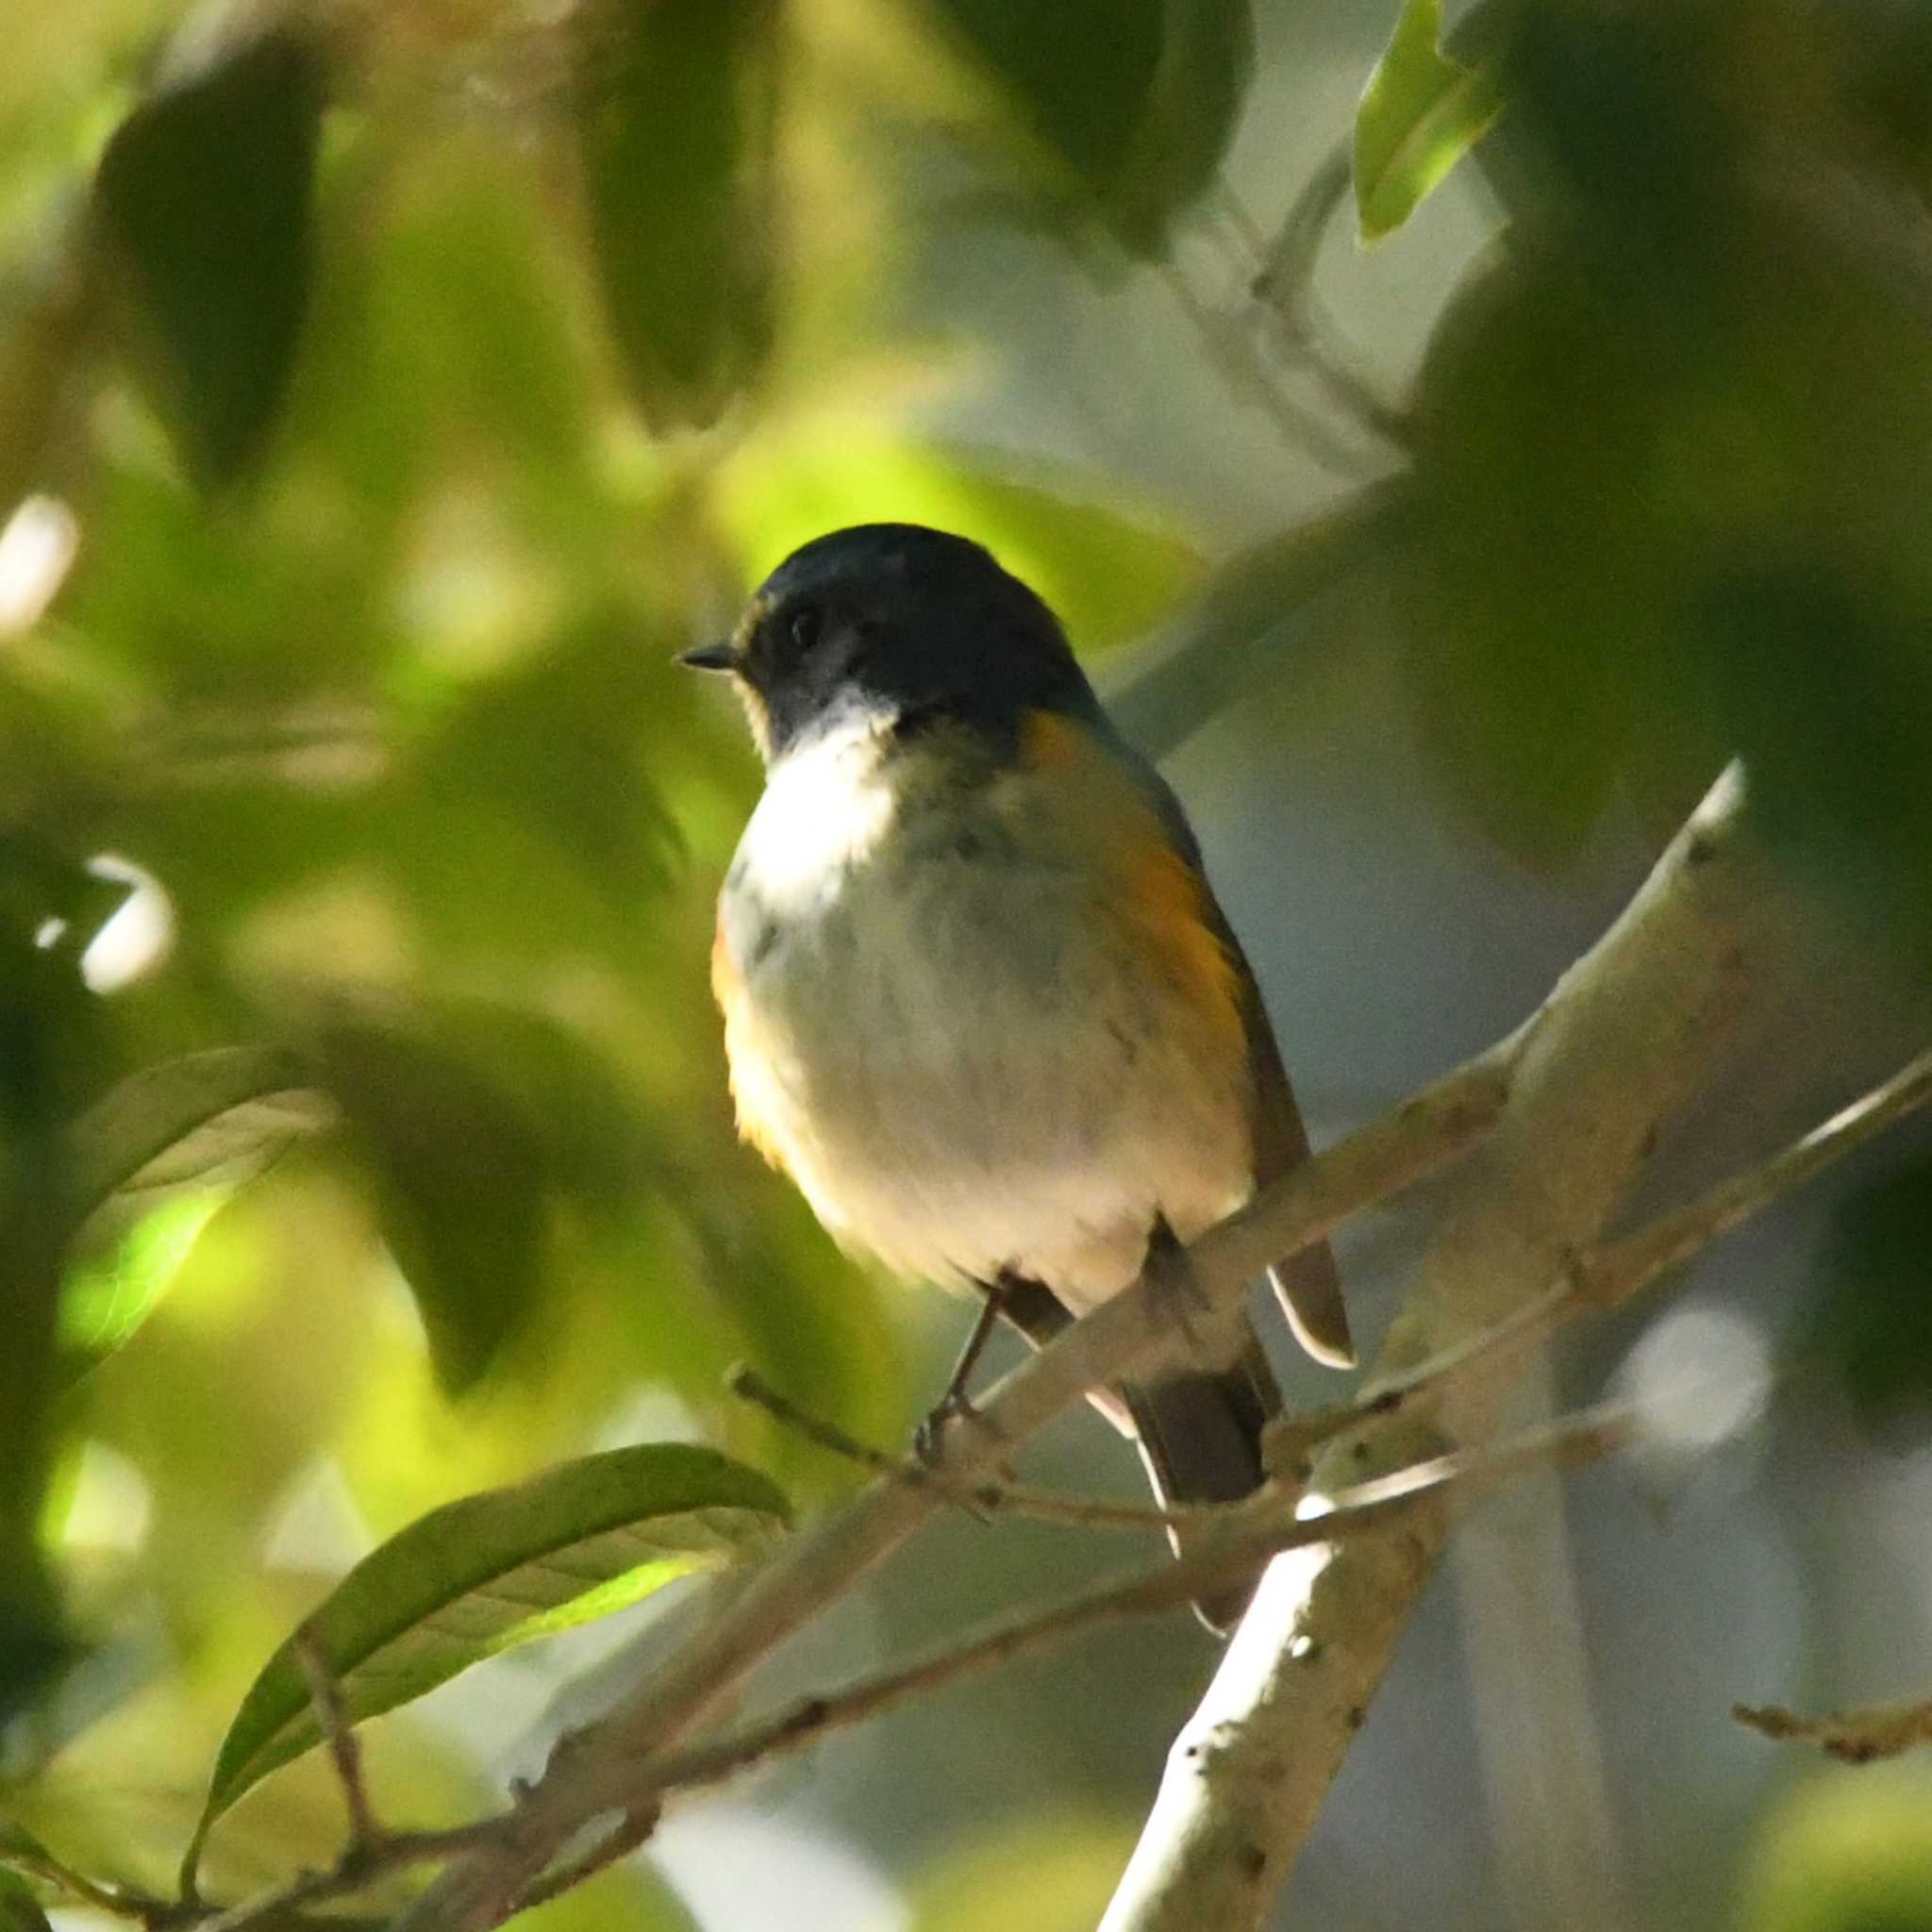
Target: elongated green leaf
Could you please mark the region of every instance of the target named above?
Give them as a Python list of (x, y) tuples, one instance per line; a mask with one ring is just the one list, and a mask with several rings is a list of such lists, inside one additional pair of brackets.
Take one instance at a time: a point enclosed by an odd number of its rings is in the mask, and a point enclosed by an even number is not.
[(1124, 245), (1144, 258), (1163, 255), (1173, 218), (1198, 198), (1217, 175), (1245, 100), (1254, 67), (1254, 28), (1250, 0), (1168, 0), (1161, 56), (1126, 163), (1106, 199), (1112, 226)]
[(125, 1343), (151, 1312), (208, 1220), (240, 1186), (258, 1174), (297, 1140), (327, 1128), (337, 1118), (333, 1104), (310, 1085), (311, 1070), (284, 1049), (253, 1046), (215, 1049), (142, 1069), (110, 1091), (67, 1130), (68, 1265), (60, 1294), (59, 1337), (63, 1349), (81, 1366)]
[(776, 56), (774, 0), (611, 0), (609, 31), (586, 36), (575, 112), (594, 258), (609, 323), (645, 420), (656, 429), (705, 425), (714, 420), (752, 375), (767, 349), (774, 207), (770, 128)]
[(1060, 0), (1054, 6), (1015, 5), (1013, 0), (928, 0), (942, 27), (1005, 94), (1014, 120), (1091, 191), (1104, 196), (1125, 165), (1159, 68), (1165, 27), (1163, 0)]
[(1493, 75), (1486, 68), (1469, 69), (1448, 58), (1440, 51), (1441, 0), (1406, 0), (1392, 38), (1367, 84), (1354, 126), (1354, 172), (1360, 232), (1364, 241), (1374, 241), (1399, 227), (1491, 125), (1502, 103)]
[(322, 58), (307, 36), (278, 28), (226, 51), (139, 106), (117, 131), (103, 156), (94, 186), (94, 212), (108, 257), (131, 293), (136, 325), (130, 344), (192, 470), (208, 485), (227, 482), (258, 458), (286, 391), (307, 300), (310, 268), (313, 178), (324, 103)]
[[(432, 1511), (386, 1542), (347, 1574), (304, 1625), (326, 1660), (350, 1722), (358, 1722), (416, 1699), (471, 1665), (531, 1641), (625, 1608), (678, 1577), (758, 1555), (789, 1523), (787, 1499), (767, 1476), (705, 1447), (656, 1442), (607, 1452), (559, 1465), (517, 1486), (469, 1496)], [(188, 1862), (192, 1871), (209, 1827), (247, 1789), (320, 1740), (293, 1637), (275, 1653), (248, 1692), (223, 1743)]]
[(258, 1170), (295, 1139), (328, 1125), (335, 1117), (325, 1097), (315, 1091), (315, 1071), (284, 1048), (248, 1046), (213, 1049), (144, 1068), (117, 1085), (69, 1129), (70, 1167), (76, 1208), (86, 1214), (120, 1193), (141, 1195), (145, 1205), (178, 1186), (236, 1181)]

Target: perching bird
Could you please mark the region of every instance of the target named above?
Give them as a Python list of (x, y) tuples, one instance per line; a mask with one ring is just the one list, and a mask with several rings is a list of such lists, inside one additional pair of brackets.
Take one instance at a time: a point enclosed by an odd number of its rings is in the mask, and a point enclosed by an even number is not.
[[(884, 523), (837, 531), (797, 549), (757, 592), (732, 640), (685, 653), (685, 664), (732, 675), (766, 765), (766, 784), (721, 891), (712, 964), (741, 1132), (794, 1180), (833, 1237), (901, 1274), (978, 1292), (1037, 1344), (1137, 1277), (1154, 1241), (1185, 1243), (1307, 1156), (1307, 1141), (1254, 977), (1204, 874), (1199, 847), (1171, 789), (1111, 728), (1053, 612), (977, 543), (923, 526)], [(1255, 1333), (1243, 1315), (1200, 1337), (1203, 1365), (1094, 1396), (1138, 1441), (1158, 1497), (1182, 1503), (1235, 1500), (1261, 1481), (1260, 1431), (1281, 1402)], [(1337, 1366), (1354, 1358), (1332, 1256), (1318, 1246), (1274, 1272), (1281, 1306), (1308, 1353)], [(1200, 1607), (1216, 1626), (1240, 1613), (1240, 1594)]]

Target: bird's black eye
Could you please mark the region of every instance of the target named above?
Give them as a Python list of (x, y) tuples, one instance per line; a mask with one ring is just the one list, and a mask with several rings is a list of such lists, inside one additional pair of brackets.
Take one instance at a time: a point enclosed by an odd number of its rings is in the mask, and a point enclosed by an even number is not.
[(818, 640), (822, 629), (822, 614), (816, 607), (807, 605), (800, 607), (791, 612), (788, 621), (788, 633), (793, 651), (801, 657), (809, 652)]

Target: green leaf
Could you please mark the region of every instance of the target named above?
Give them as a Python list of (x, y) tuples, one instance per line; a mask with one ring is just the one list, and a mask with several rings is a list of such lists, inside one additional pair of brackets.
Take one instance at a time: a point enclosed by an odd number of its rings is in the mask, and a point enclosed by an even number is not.
[(928, 0), (928, 9), (955, 46), (993, 84), (1036, 160), (1042, 153), (1058, 177), (1048, 188), (1095, 210), (1125, 248), (1144, 258), (1162, 255), (1173, 217), (1195, 198), (1215, 175), (1239, 115), (1253, 67), (1253, 23), (1249, 0), (1060, 0), (1052, 7), (1014, 5), (1012, 0)]
[(1250, 0), (1168, 0), (1161, 58), (1124, 168), (1105, 198), (1115, 232), (1127, 248), (1145, 258), (1162, 256), (1173, 218), (1198, 198), (1217, 175), (1244, 104), (1254, 67), (1254, 28)]
[[(51, 1932), (50, 1923), (34, 1893), (25, 1882), (8, 1871), (0, 1868), (0, 1932)], [(0, 1846), (0, 1857), (5, 1857), (4, 1846)]]
[(326, 1096), (315, 1091), (312, 1068), (282, 1048), (251, 1046), (214, 1049), (145, 1067), (115, 1087), (66, 1130), (66, 1169), (70, 1190), (67, 1271), (61, 1288), (58, 1321), (61, 1347), (89, 1360), (125, 1344), (151, 1312), (209, 1219), (240, 1186), (264, 1170), (294, 1141), (333, 1125), (337, 1113)]
[(1493, 75), (1486, 68), (1469, 69), (1440, 52), (1441, 0), (1406, 0), (1392, 37), (1368, 82), (1357, 115), (1354, 136), (1354, 175), (1361, 237), (1370, 242), (1400, 227), (1459, 159), (1483, 135), (1500, 110), (1501, 97)]
[[(597, 1454), (558, 1466), (521, 1484), (463, 1498), (428, 1513), (371, 1554), (347, 1574), (304, 1624), (327, 1663), (349, 1721), (359, 1722), (416, 1699), (470, 1666), (519, 1645), (630, 1607), (674, 1579), (756, 1557), (790, 1524), (787, 1499), (768, 1477), (712, 1450), (685, 1444), (651, 1443)], [(222, 1745), (185, 1868), (192, 1873), (211, 1824), (251, 1786), (320, 1741), (293, 1637), (276, 1651), (251, 1687)]]
[(1014, 5), (1014, 0), (928, 0), (941, 26), (1003, 93), (1016, 122), (1090, 192), (1105, 198), (1125, 168), (1159, 69), (1166, 28), (1164, 0), (1059, 0), (1053, 6)]
[(1932, 1240), (1932, 1161), (1918, 1160), (1849, 1196), (1835, 1211), (1822, 1260), (1825, 1288), (1811, 1327), (1810, 1345), (1823, 1357), (1868, 1424), (1886, 1424), (1909, 1417), (1922, 1430), (1932, 1412), (1932, 1298), (1925, 1291), (1926, 1242)]
[(182, 1265), (208, 1223), (230, 1196), (229, 1187), (191, 1190), (164, 1202), (104, 1247), (71, 1266), (62, 1284), (58, 1314), (58, 1340), (63, 1350), (91, 1362), (122, 1346), (139, 1329)]
[(472, 1386), (531, 1317), (540, 1301), (548, 1159), (535, 1129), (485, 1076), (433, 1041), (375, 1025), (347, 1024), (329, 1029), (321, 1041), (322, 1073), (374, 1174), (384, 1233), (422, 1312), (438, 1377), (455, 1394)]
[(279, 27), (221, 53), (203, 68), (166, 86), (129, 114), (105, 150), (94, 184), (93, 211), (106, 256), (131, 293), (136, 323), (129, 345), (192, 471), (208, 486), (230, 481), (258, 458), (287, 389), (308, 292), (314, 172), (325, 97), (322, 58), (307, 36)]
[(117, 1196), (137, 1197), (144, 1208), (170, 1191), (192, 1185), (233, 1184), (259, 1171), (293, 1140), (330, 1124), (335, 1115), (316, 1089), (315, 1070), (295, 1055), (275, 1047), (247, 1046), (213, 1049), (144, 1068), (117, 1085), (69, 1129), (69, 1170), (76, 1209), (85, 1215)]
[(658, 430), (713, 422), (755, 374), (769, 346), (774, 205), (771, 128), (776, 58), (774, 0), (615, 0), (610, 32), (585, 35), (575, 107), (594, 260), (609, 325), (645, 421)]

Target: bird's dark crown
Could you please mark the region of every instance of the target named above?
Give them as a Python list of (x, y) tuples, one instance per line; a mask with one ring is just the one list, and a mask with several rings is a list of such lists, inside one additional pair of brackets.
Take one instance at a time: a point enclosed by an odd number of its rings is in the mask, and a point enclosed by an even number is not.
[(732, 642), (688, 654), (688, 661), (735, 674), (746, 696), (768, 762), (847, 711), (910, 722), (947, 717), (1007, 739), (1032, 709), (1092, 712), (1097, 704), (1060, 625), (1045, 603), (977, 543), (915, 524), (876, 524), (843, 528), (806, 543), (775, 569), (754, 597)]

